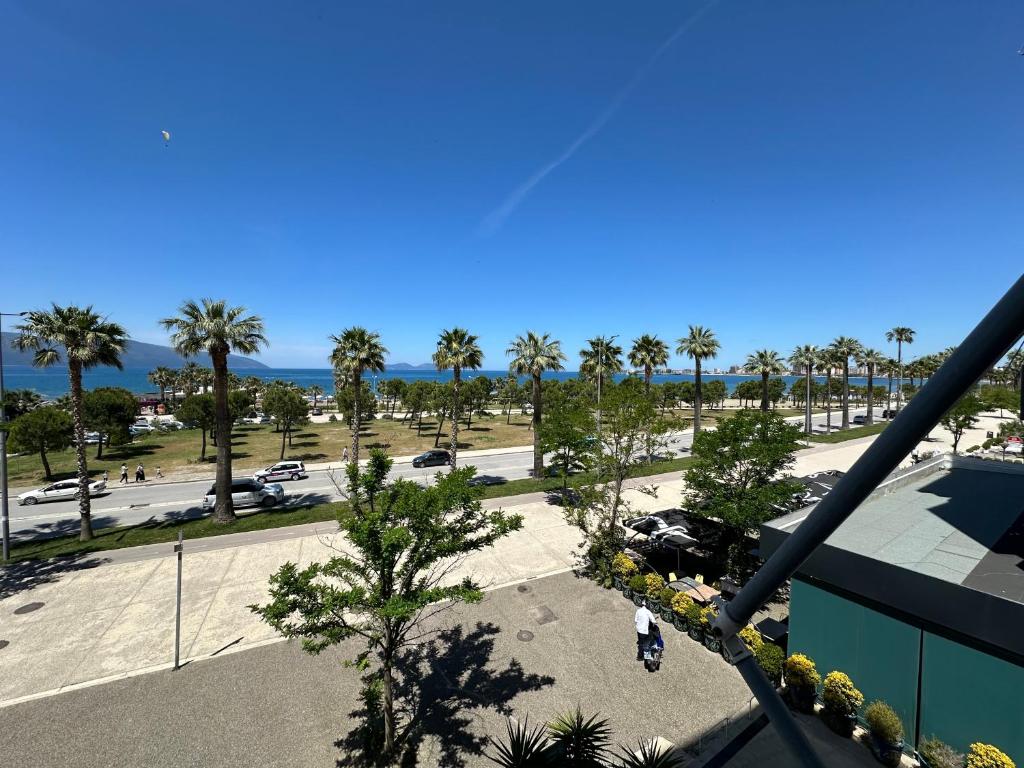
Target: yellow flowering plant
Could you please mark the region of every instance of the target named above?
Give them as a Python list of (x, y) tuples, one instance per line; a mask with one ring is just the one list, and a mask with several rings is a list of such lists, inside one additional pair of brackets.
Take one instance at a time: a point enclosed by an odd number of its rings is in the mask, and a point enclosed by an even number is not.
[(804, 654), (796, 653), (786, 659), (784, 666), (784, 678), (787, 686), (801, 688), (816, 688), (821, 681), (820, 675), (817, 671), (814, 662)]
[(619, 576), (624, 582), (628, 582), (629, 579), (638, 572), (638, 568), (635, 562), (623, 552), (619, 552), (612, 558), (612, 570), (614, 574)]
[(982, 743), (971, 743), (966, 762), (966, 768), (1015, 768), (1015, 763), (1010, 757), (994, 746)]

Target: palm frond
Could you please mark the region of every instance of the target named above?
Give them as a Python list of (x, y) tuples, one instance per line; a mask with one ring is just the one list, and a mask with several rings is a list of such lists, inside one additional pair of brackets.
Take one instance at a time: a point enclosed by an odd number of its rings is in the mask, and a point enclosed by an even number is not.
[(510, 719), (506, 724), (507, 730), (505, 741), (489, 740), (496, 754), (485, 753), (485, 757), (503, 768), (555, 768), (556, 764), (543, 727), (529, 728), (527, 720), (517, 724)]
[(622, 748), (619, 757), (621, 768), (681, 768), (685, 763), (685, 756), (678, 750), (674, 748), (664, 749), (660, 748), (655, 740), (640, 740), (636, 749)]

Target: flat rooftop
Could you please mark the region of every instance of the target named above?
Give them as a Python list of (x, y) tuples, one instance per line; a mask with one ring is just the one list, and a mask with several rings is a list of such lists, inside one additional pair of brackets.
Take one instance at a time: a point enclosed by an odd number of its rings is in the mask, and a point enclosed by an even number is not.
[[(939, 457), (893, 477), (878, 487), (801, 567), (798, 573), (852, 593), (893, 605), (900, 610), (942, 624), (957, 624), (962, 617), (953, 616), (954, 606), (968, 607), (980, 628), (979, 611), (988, 612), (995, 624), (1024, 606), (1024, 466), (962, 457)], [(762, 549), (769, 555), (814, 510), (812, 505), (762, 525)], [(960, 594), (950, 603), (952, 591)]]

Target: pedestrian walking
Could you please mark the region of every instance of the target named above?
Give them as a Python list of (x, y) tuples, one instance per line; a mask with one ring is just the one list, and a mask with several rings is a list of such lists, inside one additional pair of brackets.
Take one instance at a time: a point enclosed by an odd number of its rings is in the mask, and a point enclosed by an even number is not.
[(342, 457), (342, 461), (346, 463), (349, 462), (349, 451), (347, 447), (345, 447), (343, 451)]
[(104, 469), (102, 476), (104, 484), (106, 484), (109, 480), (109, 474), (108, 470)]
[(123, 463), (120, 469), (120, 479), (119, 484), (128, 484), (128, 470), (127, 465)]
[(656, 622), (656, 618), (653, 614), (645, 605), (641, 605), (635, 613), (634, 621), (637, 635), (637, 661), (644, 661), (644, 654), (648, 651), (650, 639), (650, 628), (651, 624)]
[(136, 469), (135, 475), (135, 479), (136, 483), (145, 481), (145, 476), (143, 464), (140, 462)]
[(159, 478), (163, 478), (163, 476), (159, 464), (156, 468), (156, 477)]

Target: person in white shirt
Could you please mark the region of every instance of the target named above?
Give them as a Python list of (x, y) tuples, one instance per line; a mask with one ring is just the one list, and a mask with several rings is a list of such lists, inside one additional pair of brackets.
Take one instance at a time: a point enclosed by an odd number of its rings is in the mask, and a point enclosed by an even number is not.
[(656, 617), (647, 607), (642, 605), (637, 609), (634, 619), (637, 636), (637, 660), (644, 661), (644, 653), (647, 649), (650, 638), (650, 625), (656, 622)]

